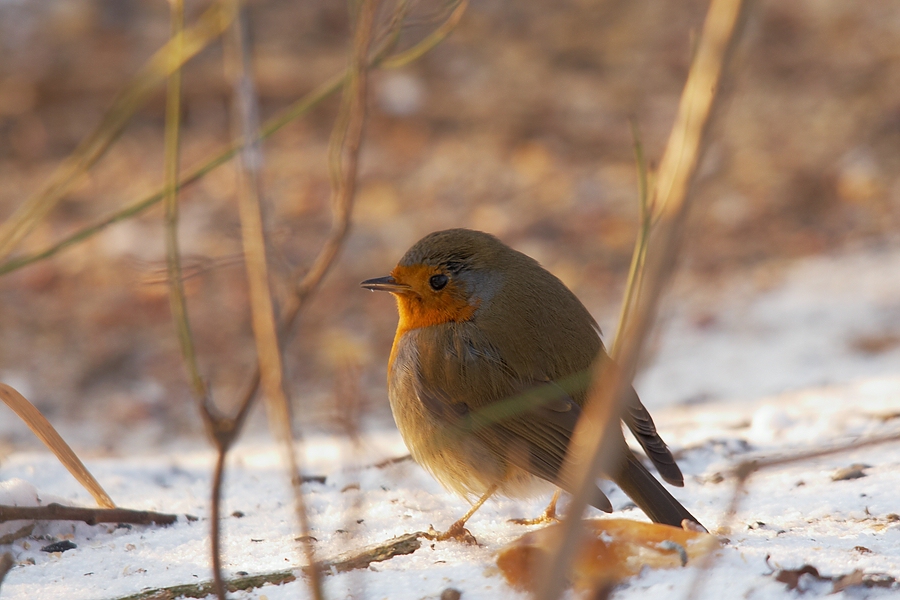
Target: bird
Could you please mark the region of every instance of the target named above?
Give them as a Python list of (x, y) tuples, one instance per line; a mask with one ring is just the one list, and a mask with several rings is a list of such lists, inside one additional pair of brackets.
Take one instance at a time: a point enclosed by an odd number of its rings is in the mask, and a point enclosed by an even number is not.
[[(512, 498), (528, 498), (553, 486), (572, 493), (578, 483), (567, 479), (562, 468), (577, 423), (585, 406), (595, 360), (611, 360), (602, 342), (600, 328), (587, 309), (566, 285), (532, 258), (485, 232), (459, 228), (432, 232), (411, 246), (388, 276), (362, 281), (363, 289), (389, 292), (396, 298), (399, 320), (388, 362), (388, 394), (393, 417), (411, 456), (447, 489), (477, 503), (439, 539), (466, 535), (465, 523), (494, 492)], [(652, 521), (678, 527), (700, 522), (653, 476), (626, 443), (622, 429), (616, 427), (619, 455), (605, 477), (616, 483)], [(662, 479), (674, 486), (684, 486), (684, 476), (634, 389), (630, 385), (620, 414)], [(612, 504), (598, 487), (590, 503), (601, 511), (612, 512)]]

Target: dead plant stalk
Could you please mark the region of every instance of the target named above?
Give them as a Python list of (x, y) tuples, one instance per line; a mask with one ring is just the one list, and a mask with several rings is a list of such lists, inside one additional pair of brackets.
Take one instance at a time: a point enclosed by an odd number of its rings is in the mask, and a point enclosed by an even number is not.
[(164, 140), (165, 183), (164, 216), (167, 274), (170, 293), (170, 305), (185, 368), (196, 400), (201, 404), (209, 393), (199, 371), (188, 315), (183, 282), (181, 259), (178, 240), (178, 190), (180, 147), (180, 123), (182, 78), (181, 63), (184, 11), (183, 0), (169, 0), (171, 17), (171, 59), (174, 65), (167, 84), (166, 112)]
[(620, 324), (622, 339), (619, 371), (600, 364), (596, 366), (594, 381), (603, 383), (592, 388), (585, 413), (579, 422), (569, 448), (585, 449), (568, 456), (564, 468), (580, 483), (563, 524), (563, 535), (557, 551), (551, 554), (537, 597), (543, 600), (555, 599), (561, 594), (574, 556), (581, 541), (579, 524), (595, 481), (615, 460), (614, 436), (610, 435), (620, 424), (621, 396), (631, 381), (642, 345), (655, 315), (661, 293), (673, 269), (688, 205), (688, 193), (705, 146), (706, 136), (729, 60), (745, 20), (747, 3), (742, 0), (713, 0), (708, 11), (696, 52), (681, 98), (676, 119), (658, 171), (651, 202), (659, 213), (654, 242), (648, 245), (642, 288), (635, 296), (638, 300), (629, 323)]
[[(468, 0), (462, 0), (443, 23), (423, 40), (408, 50), (389, 56), (399, 34), (408, 6), (407, 0), (400, 0), (389, 32), (369, 61), (369, 66), (390, 69), (400, 68), (417, 59), (435, 47), (448, 36), (459, 23), (468, 5)], [(0, 276), (37, 262), (53, 256), (69, 247), (88, 239), (111, 225), (135, 216), (155, 205), (165, 197), (166, 189), (164, 188), (144, 198), (130, 204), (38, 251), (7, 260), (0, 265)], [(341, 89), (348, 75), (348, 70), (329, 79), (300, 99), (282, 113), (266, 122), (259, 132), (258, 141), (265, 140), (289, 123), (306, 114), (320, 103)], [(197, 181), (210, 172), (232, 159), (243, 147), (245, 140), (238, 138), (222, 151), (208, 158), (181, 178), (178, 184), (179, 189)], [(21, 227), (12, 223), (14, 214), (9, 223), (2, 224), (4, 229)], [(182, 54), (184, 62), (190, 58), (185, 49)], [(1, 258), (8, 253), (0, 253)], [(90, 169), (90, 163), (84, 169)], [(19, 239), (25, 237), (26, 231)]]
[[(284, 383), (284, 374), (273, 298), (270, 287), (266, 242), (261, 203), (261, 182), (262, 154), (259, 141), (245, 143), (238, 157), (238, 204), (251, 310), (251, 320), (268, 418), (273, 435), (281, 447), (289, 478), (293, 485), (296, 508), (307, 564), (315, 565), (314, 553), (309, 536), (309, 524), (300, 483), (300, 469), (293, 436), (290, 413), (290, 405)], [(235, 92), (234, 126), (244, 140), (257, 140), (259, 127), (257, 100), (253, 81), (244, 15), (237, 0), (237, 10), (232, 32), (230, 64)], [(310, 585), (313, 597), (319, 600), (323, 598), (319, 573), (313, 568), (310, 574)], [(225, 591), (221, 581), (221, 564), (217, 564), (216, 581), (217, 592), (221, 600), (225, 600)], [(218, 479), (224, 466), (224, 452), (220, 452), (217, 468)]]
[(60, 462), (93, 497), (99, 506), (110, 509), (115, 508), (116, 504), (88, 470), (75, 453), (41, 412), (14, 388), (0, 382), (0, 398), (32, 431), (57, 458)]
[[(0, 259), (6, 258), (19, 242), (37, 226), (65, 195), (75, 182), (99, 160), (121, 133), (135, 112), (148, 100), (158, 84), (171, 74), (173, 70), (198, 53), (225, 30), (233, 17), (226, 2), (216, 2), (198, 20), (196, 25), (177, 36), (177, 41), (171, 42), (157, 52), (153, 56), (122, 90), (101, 122), (93, 132), (83, 140), (72, 154), (56, 168), (43, 188), (31, 196), (5, 221), (0, 226)], [(178, 59), (172, 59), (176, 53), (173, 46), (179, 46)]]

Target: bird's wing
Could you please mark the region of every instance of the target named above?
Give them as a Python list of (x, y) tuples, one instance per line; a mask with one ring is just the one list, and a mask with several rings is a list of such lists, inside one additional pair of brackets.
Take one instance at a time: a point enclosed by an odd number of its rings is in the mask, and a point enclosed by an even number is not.
[[(422, 405), (433, 415), (448, 425), (477, 436), (479, 440), (514, 465), (570, 491), (573, 484), (560, 480), (560, 473), (581, 409), (565, 390), (553, 382), (518, 378), (493, 348), (477, 339), (462, 335), (449, 345), (423, 344), (420, 348), (445, 348), (443, 355), (439, 356), (427, 351), (421, 352), (413, 373), (413, 387)], [(609, 501), (598, 491), (598, 498), (594, 504), (602, 510), (611, 511)]]
[(683, 475), (674, 458), (663, 439), (659, 435), (651, 416), (640, 400), (633, 388), (629, 388), (623, 413), (623, 419), (663, 479), (670, 484), (679, 487), (684, 485)]
[[(659, 435), (651, 416), (641, 401), (633, 387), (629, 386), (624, 399), (624, 405), (621, 412), (622, 418), (655, 467), (662, 478), (672, 485), (679, 487), (684, 485), (683, 475), (674, 459), (665, 442)], [(619, 367), (601, 348), (601, 360), (607, 361), (605, 366), (618, 372)]]

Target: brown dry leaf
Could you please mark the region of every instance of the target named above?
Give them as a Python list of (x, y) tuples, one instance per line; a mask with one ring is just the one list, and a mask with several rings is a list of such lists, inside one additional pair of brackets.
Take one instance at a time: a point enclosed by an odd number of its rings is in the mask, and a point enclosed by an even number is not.
[(860, 569), (856, 569), (848, 574), (835, 578), (833, 584), (833, 589), (832, 593), (838, 593), (850, 587), (864, 585), (864, 577), (865, 573)]
[[(719, 543), (716, 537), (708, 533), (689, 531), (670, 526), (622, 519), (594, 519), (583, 521), (587, 540), (574, 563), (574, 572), (570, 578), (576, 590), (590, 590), (605, 582), (616, 583), (639, 573), (642, 568), (675, 568), (689, 563), (719, 548)], [(507, 545), (498, 553), (497, 564), (509, 584), (519, 589), (534, 590), (537, 584), (536, 577), (540, 570), (540, 561), (544, 559), (561, 531), (559, 523), (528, 533)]]
[(838, 469), (831, 476), (832, 481), (842, 481), (866, 477), (867, 475), (864, 471), (870, 467), (870, 465), (855, 463), (850, 466)]
[(810, 565), (805, 565), (798, 569), (787, 569), (779, 570), (775, 575), (775, 580), (786, 584), (789, 590), (796, 590), (800, 585), (801, 576), (808, 575), (817, 580), (823, 580), (828, 579), (821, 576), (816, 568)]
[(786, 584), (789, 590), (804, 590), (801, 580), (802, 576), (807, 576), (813, 580), (823, 582), (832, 582), (832, 595), (853, 587), (877, 588), (887, 588), (894, 587), (897, 581), (894, 577), (883, 573), (867, 573), (859, 569), (843, 575), (831, 576), (821, 575), (814, 566), (807, 564), (798, 569), (784, 569), (774, 572), (775, 580)]

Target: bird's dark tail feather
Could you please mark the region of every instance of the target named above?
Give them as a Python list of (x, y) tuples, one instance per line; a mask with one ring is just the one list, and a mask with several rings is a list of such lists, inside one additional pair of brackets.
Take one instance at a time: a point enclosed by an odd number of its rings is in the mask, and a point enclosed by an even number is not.
[(651, 474), (631, 451), (626, 449), (620, 470), (613, 480), (654, 522), (679, 527), (684, 519), (698, 523), (697, 519), (669, 493), (657, 479)]

